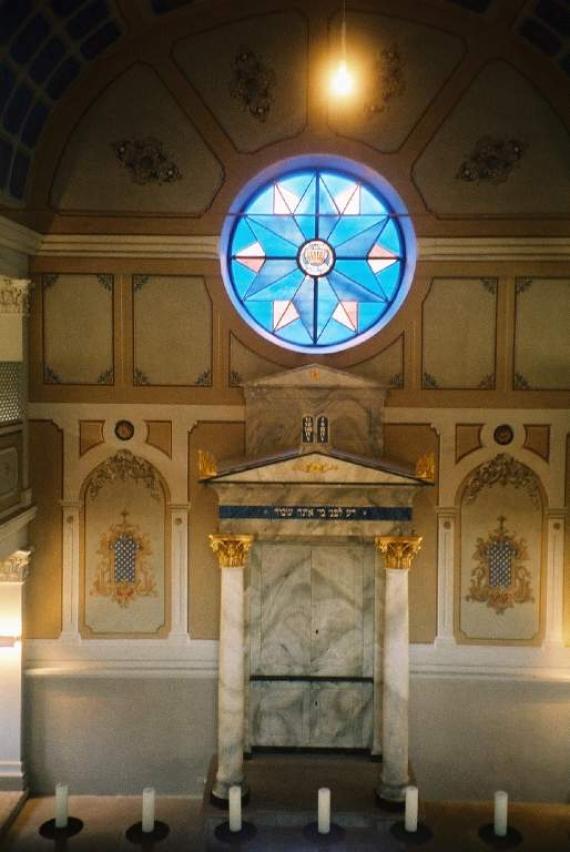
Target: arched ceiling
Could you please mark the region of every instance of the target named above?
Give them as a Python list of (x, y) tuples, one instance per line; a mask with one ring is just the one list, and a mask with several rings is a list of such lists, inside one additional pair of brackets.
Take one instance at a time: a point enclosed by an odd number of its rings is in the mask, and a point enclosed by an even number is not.
[[(14, 216), (27, 207), (62, 209), (60, 187), (71, 167), (68, 156), (67, 171), (57, 173), (68, 136), (78, 146), (75, 126), (98, 97), (98, 78), (111, 82), (138, 62), (152, 64), (165, 88), (172, 115), (181, 106), (195, 127), (196, 140), (188, 143), (197, 157), (202, 145), (207, 154), (213, 187), (223, 184), (223, 171), (234, 154), (253, 152), (257, 144), (276, 145), (275, 154), (281, 155), (286, 126), (299, 135), (293, 108), (274, 104), (270, 122), (260, 116), (242, 116), (228, 95), (228, 84), (207, 71), (204, 64), (220, 49), (232, 52), (235, 74), (249, 75), (256, 56), (237, 55), (240, 44), (255, 45), (254, 28), (274, 14), (269, 43), (277, 45), (281, 22), (277, 15), (288, 10), (292, 22), (311, 19), (311, 44), (315, 44), (316, 16), (321, 15), (324, 34), (338, 19), (339, 3), (332, 0), (285, 2), (280, 6), (255, 0), (240, 5), (212, 0), (0, 0), (0, 190), (5, 212)], [(434, 76), (433, 92), (426, 88), (421, 110), (433, 110), (433, 136), (439, 122), (436, 89), (455, 73), (457, 94), (450, 94), (449, 115), (461, 91), (481, 72), (473, 58), (478, 41), (496, 44), (496, 57), (489, 53), (487, 60), (510, 61), (511, 48), (517, 55), (521, 73), (528, 57), (528, 77), (535, 83), (537, 68), (541, 92), (548, 100), (550, 87), (567, 94), (570, 72), (570, 5), (562, 0), (431, 0), (358, 4), (348, 1), (348, 13), (363, 30), (366, 15), (391, 16), (395, 21), (404, 20), (410, 32), (423, 26), (439, 27), (439, 39), (449, 41), (449, 67), (441, 64), (439, 83)], [(349, 133), (329, 116), (331, 131), (386, 153), (397, 150), (411, 131), (403, 116), (395, 116), (391, 139), (375, 145), (376, 130), (353, 123)], [(430, 160), (419, 150), (410, 161), (409, 174), (415, 167), (418, 193), (423, 198)], [(218, 36), (226, 24), (244, 18), (238, 35)], [(197, 100), (185, 105), (181, 82), (183, 76)], [(476, 138), (461, 167), (469, 168), (477, 154)], [(436, 62), (437, 44), (433, 41), (432, 54), (423, 56), (427, 68)], [(396, 78), (399, 72), (389, 55), (382, 60)], [(49, 130), (51, 134), (45, 161), (39, 157)], [(276, 47), (275, 60), (278, 76), (288, 77), (278, 58)], [(262, 65), (260, 74), (270, 80), (275, 71)], [(499, 141), (503, 156), (508, 158), (508, 140)], [(368, 110), (382, 112), (384, 105), (372, 102)], [(161, 45), (169, 63), (156, 58)], [(208, 198), (196, 205), (196, 211), (208, 208)], [(62, 139), (59, 152), (53, 141), (59, 133)], [(104, 196), (95, 210), (106, 209)], [(256, 42), (265, 47), (262, 31)], [(408, 72), (415, 57), (406, 58)], [(148, 211), (148, 204), (141, 202), (140, 212)], [(49, 186), (43, 170), (50, 168)], [(471, 63), (470, 78), (463, 66)], [(161, 209), (171, 213), (168, 201)], [(563, 123), (569, 119), (558, 110)], [(245, 126), (249, 120), (255, 134)], [(113, 111), (106, 107), (110, 122)]]

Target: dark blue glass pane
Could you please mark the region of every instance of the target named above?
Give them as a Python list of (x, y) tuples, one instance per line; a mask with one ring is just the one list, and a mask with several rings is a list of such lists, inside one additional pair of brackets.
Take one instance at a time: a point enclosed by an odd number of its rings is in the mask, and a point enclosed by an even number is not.
[(81, 51), (84, 57), (90, 60), (94, 58), (102, 52), (111, 44), (118, 39), (121, 34), (119, 27), (114, 22), (110, 21), (86, 39), (81, 46)]
[(65, 52), (65, 48), (63, 42), (56, 35), (47, 42), (34, 60), (30, 67), (30, 75), (33, 80), (38, 83), (42, 82), (47, 79), (52, 72), (63, 57)]

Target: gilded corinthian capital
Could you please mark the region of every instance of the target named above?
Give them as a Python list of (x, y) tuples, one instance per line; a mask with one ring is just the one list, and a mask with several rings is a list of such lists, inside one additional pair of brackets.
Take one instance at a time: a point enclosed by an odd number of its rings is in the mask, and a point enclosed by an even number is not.
[(421, 549), (422, 537), (416, 536), (378, 536), (375, 540), (376, 547), (385, 557), (385, 568), (398, 569), (410, 569), (414, 558)]
[(209, 534), (210, 547), (217, 556), (220, 568), (230, 567), (241, 568), (245, 567), (246, 561), (253, 542), (253, 536), (249, 535), (237, 535)]
[(23, 314), (27, 315), (29, 312), (29, 292), (30, 280), (24, 279), (16, 279), (0, 275), (0, 314), (10, 313)]

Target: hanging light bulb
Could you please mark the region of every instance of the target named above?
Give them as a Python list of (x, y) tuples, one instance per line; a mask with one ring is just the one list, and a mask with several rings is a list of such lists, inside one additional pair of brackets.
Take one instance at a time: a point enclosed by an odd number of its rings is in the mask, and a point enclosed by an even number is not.
[(354, 88), (354, 81), (353, 76), (349, 70), (346, 58), (346, 0), (343, 0), (343, 12), (341, 26), (341, 58), (331, 78), (330, 85), (331, 91), (335, 96), (345, 97), (351, 94)]

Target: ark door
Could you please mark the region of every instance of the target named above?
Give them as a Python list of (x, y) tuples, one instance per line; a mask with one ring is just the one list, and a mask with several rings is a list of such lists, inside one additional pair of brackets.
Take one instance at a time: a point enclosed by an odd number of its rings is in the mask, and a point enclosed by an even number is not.
[(374, 552), (373, 545), (344, 543), (298, 544), (258, 542), (252, 555), (249, 592), (250, 682), (250, 734), (252, 746), (323, 748), (366, 748), (370, 746), (372, 731), (373, 615)]

